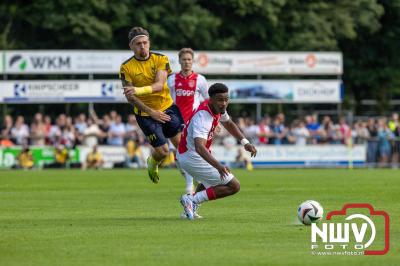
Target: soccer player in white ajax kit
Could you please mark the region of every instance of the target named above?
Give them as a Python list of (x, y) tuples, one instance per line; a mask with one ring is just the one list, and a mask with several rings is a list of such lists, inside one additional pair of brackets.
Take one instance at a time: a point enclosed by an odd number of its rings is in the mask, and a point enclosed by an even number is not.
[[(208, 87), (206, 79), (203, 75), (196, 73), (192, 70), (194, 55), (194, 51), (190, 48), (182, 48), (179, 52), (179, 62), (181, 66), (181, 72), (172, 74), (168, 78), (168, 86), (173, 100), (178, 107), (182, 115), (185, 125), (201, 102), (209, 98), (208, 95)], [(181, 168), (186, 183), (185, 190), (187, 194), (193, 194), (193, 178)]]
[(218, 199), (235, 194), (240, 190), (240, 183), (233, 175), (228, 167), (224, 166), (212, 156), (210, 149), (215, 129), (220, 121), (229, 133), (241, 142), (246, 151), (250, 152), (252, 157), (256, 156), (257, 150), (244, 136), (237, 126), (230, 118), (226, 111), (229, 102), (228, 87), (221, 83), (216, 83), (209, 87), (208, 92), (210, 99), (203, 102), (193, 114), (189, 121), (185, 125), (181, 140), (179, 144), (177, 156), (180, 166), (205, 188), (193, 195), (187, 194), (183, 195), (180, 200), (187, 217), (190, 220), (194, 219), (194, 215), (197, 211), (198, 205), (205, 201)]

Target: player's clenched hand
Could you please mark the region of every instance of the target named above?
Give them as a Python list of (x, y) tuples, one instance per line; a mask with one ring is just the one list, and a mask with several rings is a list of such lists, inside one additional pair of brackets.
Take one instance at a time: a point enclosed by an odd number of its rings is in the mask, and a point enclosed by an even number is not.
[(156, 110), (152, 110), (152, 112), (150, 114), (151, 118), (152, 118), (157, 121), (163, 123), (167, 122), (171, 120), (171, 117), (165, 113), (161, 111)]
[(257, 152), (256, 148), (252, 145), (253, 144), (247, 143), (244, 147), (246, 151), (250, 152), (251, 153), (251, 157), (255, 157), (257, 153)]
[(136, 94), (136, 90), (134, 86), (125, 86), (124, 88), (123, 86), (124, 91), (124, 95), (129, 99), (132, 96)]
[(229, 168), (225, 166), (221, 165), (217, 168), (217, 169), (220, 174), (221, 181), (222, 180), (224, 180), (231, 172)]

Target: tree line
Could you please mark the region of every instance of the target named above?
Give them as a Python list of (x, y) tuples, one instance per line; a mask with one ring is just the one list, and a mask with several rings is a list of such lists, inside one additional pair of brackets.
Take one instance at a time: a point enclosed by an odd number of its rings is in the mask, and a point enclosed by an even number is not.
[(344, 80), (346, 91), (345, 105), (359, 113), (361, 109), (359, 104), (362, 99), (376, 99), (378, 103), (376, 111), (382, 114), (390, 109), (389, 100), (400, 96), (400, 0), (338, 0), (334, 1), (316, 0), (223, 0), (216, 1), (202, 0), (151, 0), (147, 1), (127, 0), (112, 1), (100, 0), (80, 0), (58, 1), (36, 0), (38, 1), (5, 1), (0, 4), (0, 49), (128, 49), (127, 34), (131, 27), (140, 25), (148, 29), (151, 34), (153, 49), (166, 50), (177, 50), (183, 47), (191, 47), (196, 50), (246, 50), (269, 51), (342, 51), (344, 60)]

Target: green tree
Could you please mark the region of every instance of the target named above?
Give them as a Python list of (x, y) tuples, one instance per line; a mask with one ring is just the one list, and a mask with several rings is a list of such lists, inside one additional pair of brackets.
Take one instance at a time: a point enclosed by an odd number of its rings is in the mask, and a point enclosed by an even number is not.
[(400, 93), (400, 59), (398, 55), (400, 50), (400, 0), (380, 0), (380, 4), (384, 6), (385, 14), (381, 17), (380, 22), (381, 26), (379, 30), (375, 32), (369, 32), (364, 30), (360, 31), (356, 39), (351, 42), (342, 42), (340, 46), (345, 56), (345, 83), (352, 98), (356, 101), (358, 114), (361, 112), (360, 103), (362, 99), (374, 99), (378, 100), (377, 111), (383, 115), (390, 108), (389, 104), (389, 100)]

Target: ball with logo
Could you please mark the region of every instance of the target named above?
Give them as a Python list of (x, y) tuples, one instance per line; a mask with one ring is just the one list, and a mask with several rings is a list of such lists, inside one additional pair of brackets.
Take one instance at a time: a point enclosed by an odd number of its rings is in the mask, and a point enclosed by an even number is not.
[(321, 205), (316, 201), (312, 200), (308, 200), (304, 202), (299, 205), (298, 210), (298, 217), (300, 221), (301, 222), (305, 225), (309, 225), (312, 223), (316, 223), (320, 221), (322, 219), (323, 215), (323, 209)]

